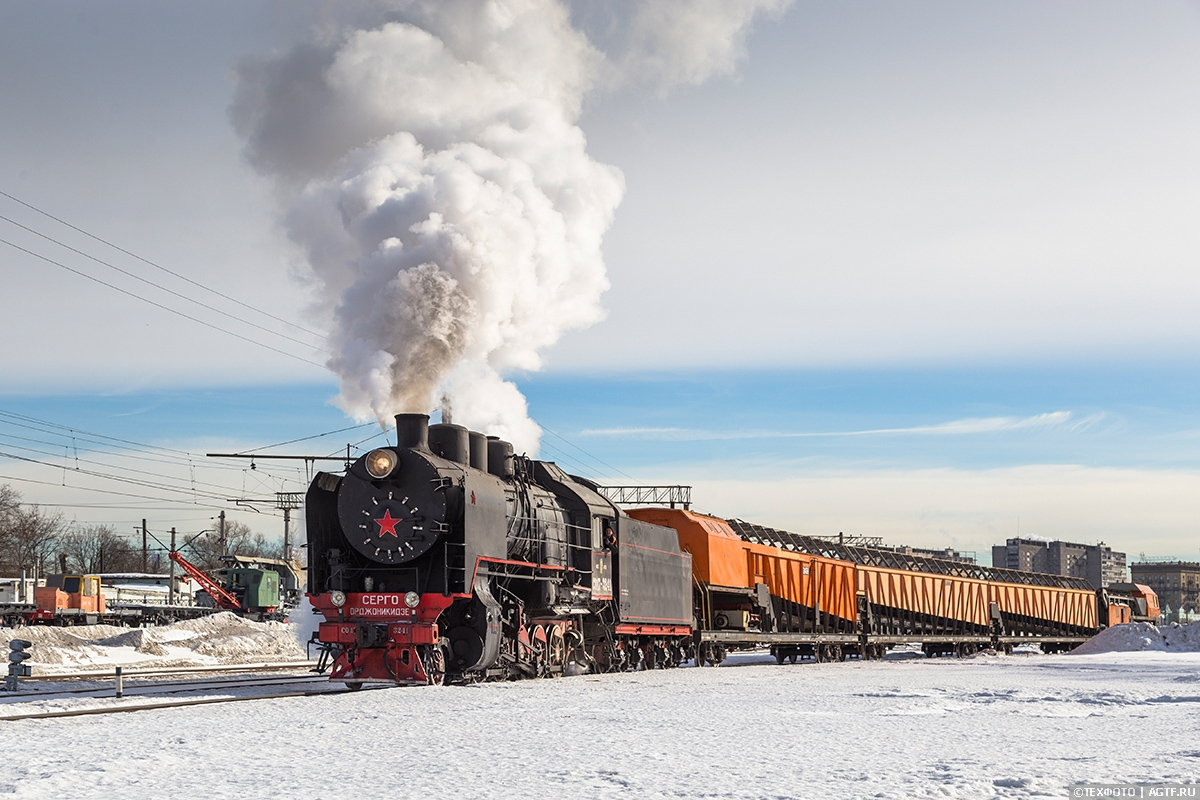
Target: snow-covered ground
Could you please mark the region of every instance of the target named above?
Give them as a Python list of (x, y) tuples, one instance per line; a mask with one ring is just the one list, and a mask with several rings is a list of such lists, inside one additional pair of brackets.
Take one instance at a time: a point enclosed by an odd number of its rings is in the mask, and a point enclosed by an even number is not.
[[(474, 686), (397, 689), (85, 718), (0, 723), (7, 745), (0, 766), (0, 792), (27, 797), (248, 797), (349, 798), (694, 797), (730, 798), (827, 797), (1062, 797), (1073, 782), (1192, 782), (1200, 780), (1200, 653), (1162, 650), (1084, 655), (980, 655), (967, 659), (926, 659), (901, 651), (882, 661), (777, 666), (768, 655), (737, 655), (715, 670), (695, 668)], [(1125, 634), (1114, 630), (1099, 644), (1110, 650), (1127, 646)]]

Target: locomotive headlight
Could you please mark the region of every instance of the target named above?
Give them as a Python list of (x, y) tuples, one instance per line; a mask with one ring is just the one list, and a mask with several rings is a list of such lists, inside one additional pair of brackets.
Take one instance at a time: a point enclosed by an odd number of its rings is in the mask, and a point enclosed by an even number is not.
[(336, 607), (341, 608), (346, 602), (346, 596), (344, 592), (336, 590), (330, 593), (330, 602)]
[(404, 604), (410, 608), (414, 608), (418, 606), (420, 602), (420, 596), (415, 592), (410, 591), (404, 595)]
[(384, 478), (391, 474), (397, 465), (397, 455), (390, 449), (377, 449), (370, 452), (366, 457), (365, 466), (368, 472), (373, 478), (380, 479)]

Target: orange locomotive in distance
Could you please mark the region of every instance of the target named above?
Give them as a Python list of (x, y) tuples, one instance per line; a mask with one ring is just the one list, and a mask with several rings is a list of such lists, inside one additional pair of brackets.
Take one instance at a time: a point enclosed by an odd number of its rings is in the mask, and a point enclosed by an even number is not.
[(63, 575), (48, 577), (46, 586), (37, 587), (34, 592), (34, 599), (38, 609), (28, 616), (31, 622), (56, 620), (66, 624), (96, 624), (106, 612), (105, 598), (101, 590), (100, 576), (95, 575)]

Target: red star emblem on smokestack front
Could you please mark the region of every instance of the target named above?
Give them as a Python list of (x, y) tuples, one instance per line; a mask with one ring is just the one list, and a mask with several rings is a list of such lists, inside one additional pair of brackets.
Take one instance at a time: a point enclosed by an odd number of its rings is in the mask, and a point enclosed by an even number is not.
[(398, 538), (395, 527), (401, 520), (391, 517), (389, 509), (385, 509), (385, 513), (382, 519), (373, 520), (380, 526), (379, 535), (389, 534)]

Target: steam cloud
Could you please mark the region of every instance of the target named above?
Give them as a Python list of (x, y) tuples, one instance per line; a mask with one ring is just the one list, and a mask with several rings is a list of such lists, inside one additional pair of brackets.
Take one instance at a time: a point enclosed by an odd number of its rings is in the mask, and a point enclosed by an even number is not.
[(453, 401), (455, 421), (512, 440), (517, 447), (535, 453), (541, 430), (529, 419), (525, 399), (504, 373), (541, 367), (540, 351), (571, 329), (586, 327), (603, 318), (600, 297), (608, 287), (600, 245), (625, 188), (620, 171), (590, 159), (578, 121), (587, 93), (643, 81), (661, 90), (733, 71), (755, 16), (782, 11), (790, 0), (652, 0), (609, 7), (609, 30), (618, 29), (610, 56), (596, 47), (584, 32), (588, 16), (554, 0), (421, 0), (374, 6), (350, 23), (330, 25), (284, 55), (243, 63), (231, 115), (253, 166), (274, 179), (281, 195), (288, 234), (303, 250), (332, 319), (329, 366), (340, 378), (339, 406), (354, 418), (387, 421), (397, 412), (428, 412), (443, 393)]

